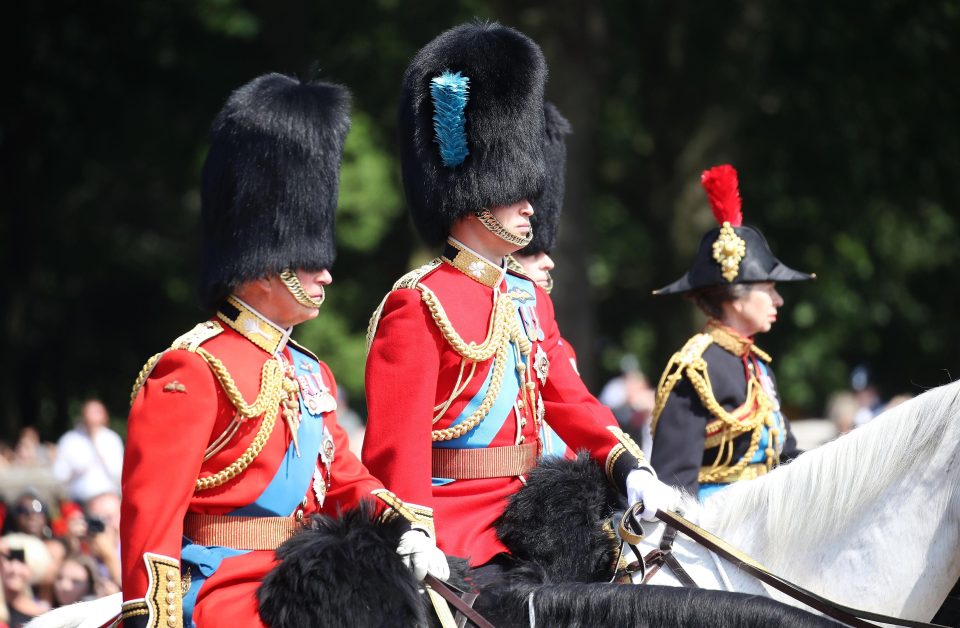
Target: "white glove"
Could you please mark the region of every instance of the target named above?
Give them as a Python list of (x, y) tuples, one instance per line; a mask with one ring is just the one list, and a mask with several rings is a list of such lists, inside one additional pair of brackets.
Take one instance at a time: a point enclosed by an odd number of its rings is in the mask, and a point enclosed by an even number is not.
[(644, 507), (641, 513), (641, 519), (648, 521), (655, 521), (657, 510), (672, 508), (676, 501), (678, 495), (674, 489), (658, 480), (655, 475), (644, 469), (636, 469), (629, 473), (626, 480), (627, 496), (628, 504), (632, 505), (642, 500)]
[(421, 530), (413, 529), (404, 533), (401, 537), (397, 552), (406, 566), (412, 570), (417, 580), (423, 580), (428, 572), (435, 577), (441, 580), (447, 580), (450, 574), (446, 556), (436, 545), (434, 539)]

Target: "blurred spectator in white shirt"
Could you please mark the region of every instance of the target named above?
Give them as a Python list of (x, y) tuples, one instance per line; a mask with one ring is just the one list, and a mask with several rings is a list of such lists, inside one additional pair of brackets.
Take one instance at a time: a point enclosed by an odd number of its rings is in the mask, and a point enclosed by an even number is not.
[(85, 402), (82, 408), (80, 424), (61, 438), (58, 444), (57, 458), (52, 471), (57, 479), (66, 484), (69, 498), (81, 502), (85, 502), (95, 496), (107, 493), (119, 493), (123, 455), (123, 444), (121, 438), (107, 426), (109, 418), (106, 407), (99, 400), (91, 399)]

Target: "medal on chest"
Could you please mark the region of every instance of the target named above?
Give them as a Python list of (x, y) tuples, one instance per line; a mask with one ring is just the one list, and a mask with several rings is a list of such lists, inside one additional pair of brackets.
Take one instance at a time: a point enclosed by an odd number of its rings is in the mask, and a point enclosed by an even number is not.
[(323, 430), (323, 434), (320, 449), (318, 456), (319, 463), (315, 469), (313, 479), (313, 489), (320, 505), (323, 505), (324, 499), (330, 483), (332, 465), (335, 458), (335, 445), (331, 434), (326, 425)]
[(547, 355), (540, 344), (538, 344), (534, 355), (533, 366), (534, 371), (542, 387), (545, 383), (549, 373), (549, 360)]
[(535, 306), (531, 305), (521, 305), (518, 309), (523, 324), (524, 330), (528, 338), (531, 342), (544, 340), (545, 336), (538, 317)]
[(299, 374), (297, 378), (304, 403), (311, 414), (318, 415), (335, 410), (337, 406), (336, 400), (330, 392), (329, 388), (324, 383), (321, 375), (317, 372), (307, 371), (309, 372)]

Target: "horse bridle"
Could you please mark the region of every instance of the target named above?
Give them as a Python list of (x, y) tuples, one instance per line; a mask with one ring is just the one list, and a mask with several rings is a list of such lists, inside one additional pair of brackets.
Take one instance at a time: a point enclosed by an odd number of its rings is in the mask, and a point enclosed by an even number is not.
[[(741, 570), (789, 596), (837, 620), (852, 626), (868, 628), (878, 628), (871, 621), (915, 628), (948, 628), (943, 625), (898, 618), (844, 606), (806, 589), (772, 573), (752, 558), (728, 544), (723, 540), (686, 519), (678, 512), (666, 510), (657, 510), (656, 517), (667, 526), (658, 549), (652, 551), (643, 559), (644, 583), (648, 582), (661, 565), (667, 565), (685, 587), (698, 587), (672, 554), (672, 545), (677, 533), (681, 532), (702, 546), (736, 565)], [(618, 533), (639, 558), (641, 554), (636, 547), (644, 536), (639, 514), (643, 511), (643, 502), (638, 502), (628, 509), (621, 518)]]

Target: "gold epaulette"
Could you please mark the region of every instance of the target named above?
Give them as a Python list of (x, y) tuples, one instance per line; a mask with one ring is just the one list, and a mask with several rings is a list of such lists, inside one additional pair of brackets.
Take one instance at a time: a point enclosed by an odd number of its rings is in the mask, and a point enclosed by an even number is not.
[(223, 332), (222, 326), (216, 321), (207, 321), (198, 324), (189, 331), (175, 339), (169, 348), (152, 356), (145, 364), (139, 372), (131, 393), (130, 400), (131, 406), (141, 388), (162, 356), (169, 350), (186, 350), (195, 353), (203, 343)]
[(701, 373), (706, 377), (706, 363), (701, 356), (714, 341), (711, 335), (706, 333), (698, 333), (689, 339), (680, 351), (676, 352), (670, 359), (662, 374), (656, 391), (655, 404), (651, 417), (651, 433), (654, 434), (661, 414), (673, 389), (686, 372), (690, 370)]
[(417, 287), (422, 278), (439, 266), (443, 261), (438, 257), (423, 265), (406, 273), (394, 283), (390, 291), (384, 297), (374, 312), (368, 324), (368, 328), (366, 338), (366, 351), (369, 353), (382, 313), (383, 308), (391, 292), (402, 289), (409, 289)]

